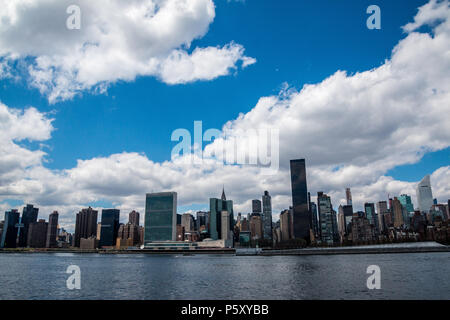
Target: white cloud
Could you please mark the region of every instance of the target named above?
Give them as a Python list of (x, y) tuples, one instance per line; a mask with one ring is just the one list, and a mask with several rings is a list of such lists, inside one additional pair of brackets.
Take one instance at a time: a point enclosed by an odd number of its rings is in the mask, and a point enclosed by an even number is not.
[[(207, 203), (209, 197), (219, 197), (224, 183), (228, 198), (235, 200), (235, 212), (250, 212), (250, 200), (261, 197), (264, 190), (269, 190), (273, 197), (274, 215), (291, 204), (288, 160), (303, 157), (307, 159), (308, 187), (314, 197), (316, 191), (323, 191), (330, 194), (335, 207), (343, 200), (345, 187), (351, 187), (357, 210), (367, 201), (379, 201), (405, 192), (415, 197), (415, 183), (396, 180), (386, 175), (388, 170), (399, 165), (418, 162), (424, 153), (450, 147), (450, 91), (450, 61), (448, 57), (450, 50), (450, 10), (444, 6), (434, 6), (443, 19), (433, 29), (433, 35), (411, 31), (394, 49), (391, 58), (378, 68), (352, 75), (339, 71), (318, 84), (306, 85), (300, 91), (286, 88), (278, 96), (263, 97), (252, 110), (225, 124), (222, 131), (231, 136), (243, 128), (280, 128), (280, 171), (278, 175), (264, 176), (255, 167), (223, 166), (211, 160), (201, 165), (191, 165), (184, 157), (158, 164), (140, 153), (124, 153), (85, 160), (79, 160), (76, 167), (61, 171), (52, 171), (42, 166), (43, 152), (29, 150), (16, 144), (19, 139), (47, 140), (53, 128), (48, 117), (32, 108), (23, 113), (0, 106), (1, 133), (5, 135), (0, 145), (8, 156), (16, 157), (9, 165), (0, 163), (0, 200), (14, 198), (38, 204), (44, 213), (58, 208), (67, 224), (73, 223), (74, 213), (87, 203), (102, 200), (110, 201), (122, 210), (122, 216), (133, 209), (143, 210), (145, 192), (173, 190), (178, 192), (180, 206)], [(445, 166), (432, 173), (433, 195), (443, 202), (450, 198), (450, 166)], [(186, 69), (193, 68), (188, 58)], [(18, 156), (21, 152), (29, 156)]]
[[(215, 17), (215, 7), (212, 0), (169, 0), (97, 1), (79, 0), (75, 1), (61, 0), (20, 0), (16, 1), (0, 0), (0, 57), (10, 63), (19, 60), (28, 65), (28, 77), (31, 85), (39, 89), (52, 102), (72, 98), (75, 94), (87, 91), (104, 92), (109, 84), (119, 81), (132, 81), (138, 76), (153, 76), (171, 84), (176, 84), (202, 80), (210, 80), (229, 74), (229, 70), (238, 68), (238, 63), (242, 60), (242, 68), (256, 61), (252, 58), (244, 56), (244, 47), (233, 43), (220, 47), (195, 48), (191, 54), (189, 50), (193, 41), (204, 36)], [(81, 9), (81, 30), (70, 30), (66, 28), (66, 20), (69, 16), (66, 12), (67, 6), (77, 4)]]

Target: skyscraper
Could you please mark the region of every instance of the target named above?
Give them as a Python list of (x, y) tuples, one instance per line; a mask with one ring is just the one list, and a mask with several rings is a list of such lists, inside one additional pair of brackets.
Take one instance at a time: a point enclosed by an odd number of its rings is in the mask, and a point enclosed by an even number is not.
[(46, 235), (46, 245), (44, 245), (48, 248), (53, 248), (57, 246), (56, 237), (57, 237), (58, 219), (59, 215), (57, 211), (54, 211), (53, 213), (49, 215), (48, 229)]
[(29, 225), (32, 223), (37, 222), (38, 214), (39, 209), (34, 207), (33, 205), (27, 204), (27, 206), (23, 208), (22, 217), (19, 224), (24, 225), (19, 229), (18, 233), (19, 241), (18, 245), (19, 247), (23, 247), (27, 246), (27, 242)]
[(347, 205), (352, 206), (352, 197), (350, 188), (346, 188), (346, 199)]
[(226, 200), (224, 189), (223, 190), (221, 199), (214, 198), (210, 198), (210, 235), (213, 240), (223, 239), (222, 236), (222, 229), (221, 225), (222, 217), (222, 212), (227, 210), (229, 217), (230, 221), (229, 225), (231, 230), (233, 230), (234, 226), (233, 200)]
[(419, 210), (422, 212), (427, 213), (430, 211), (431, 207), (433, 204), (433, 199), (431, 186), (430, 179), (430, 175), (426, 175), (419, 183), (416, 190), (416, 194), (418, 203)]
[(94, 210), (90, 207), (82, 210), (76, 215), (76, 224), (75, 228), (74, 247), (80, 247), (80, 240), (83, 238), (87, 239), (93, 236), (96, 237), (97, 235), (97, 221), (98, 211)]
[(320, 233), (319, 226), (318, 218), (317, 213), (317, 206), (315, 202), (310, 202), (310, 212), (312, 225), (312, 229), (316, 238), (318, 238)]
[(116, 209), (103, 209), (101, 219), (101, 229), (99, 246), (115, 246), (118, 233), (118, 230), (120, 226), (119, 222), (120, 218), (120, 210)]
[(385, 215), (389, 215), (390, 213), (387, 206), (387, 202), (385, 201), (379, 201), (377, 204), (378, 223), (380, 232), (384, 232), (389, 227), (386, 223)]
[(145, 228), (144, 243), (146, 244), (153, 241), (176, 241), (177, 207), (177, 192), (163, 192), (161, 193), (151, 193), (146, 195), (145, 220)]
[(263, 228), (263, 238), (267, 240), (272, 240), (272, 213), (271, 196), (270, 196), (268, 191), (264, 191), (264, 195), (262, 196), (263, 212), (262, 216)]
[(194, 221), (193, 216), (189, 213), (184, 213), (182, 216), (181, 224), (184, 228), (186, 233), (187, 232), (191, 232), (194, 231), (195, 227), (194, 226)]
[(134, 210), (133, 211), (129, 213), (129, 224), (130, 224), (134, 225), (139, 226), (140, 220), (140, 214)]
[(2, 248), (15, 248), (17, 245), (17, 239), (19, 218), (20, 214), (16, 209), (9, 211), (5, 212), (5, 217), (2, 234), (0, 246)]
[(252, 200), (252, 213), (257, 213), (261, 214), (262, 210), (262, 205), (260, 200), (254, 199), (256, 200)]
[(293, 235), (292, 234), (293, 228), (290, 227), (294, 224), (292, 222), (293, 216), (291, 210), (287, 210), (283, 210), (280, 214), (280, 219), (281, 239), (282, 241), (286, 241), (292, 239)]
[(300, 238), (305, 239), (309, 244), (310, 240), (310, 223), (309, 208), (307, 194), (306, 172), (305, 163), (305, 159), (290, 160), (291, 184), (292, 191), (293, 211), (294, 238)]
[[(333, 210), (331, 202), (331, 198), (322, 192), (318, 192), (317, 200), (318, 206), (319, 218), (320, 230), (321, 238), (322, 242), (332, 244), (335, 239), (335, 232), (334, 228), (338, 228), (334, 226), (335, 222), (334, 221)], [(294, 222), (295, 224), (295, 217)]]
[(46, 245), (47, 232), (48, 228), (48, 223), (43, 219), (39, 219), (39, 221), (30, 223), (29, 226), (27, 240), (27, 247), (34, 248), (44, 248)]
[(400, 202), (397, 197), (394, 197), (393, 201), (392, 199), (392, 211), (394, 223), (394, 227), (399, 228), (403, 226), (404, 225), (404, 221), (403, 208)]
[(402, 194), (401, 196), (400, 194), (399, 200), (402, 205), (406, 210), (409, 213), (414, 213), (414, 207), (412, 203), (411, 198), (410, 196), (406, 194)]
[(375, 204), (373, 203), (365, 203), (364, 206), (365, 213), (366, 217), (369, 221), (369, 224), (374, 226), (375, 229), (374, 229), (377, 234), (379, 230), (378, 225), (378, 218), (375, 211)]

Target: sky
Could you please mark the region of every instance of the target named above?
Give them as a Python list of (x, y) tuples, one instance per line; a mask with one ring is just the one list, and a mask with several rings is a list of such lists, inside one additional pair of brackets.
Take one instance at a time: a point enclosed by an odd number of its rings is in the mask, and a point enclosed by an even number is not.
[[(443, 202), (450, 198), (450, 112), (450, 10), (448, 1), (360, 1), (184, 0), (110, 1), (20, 0), (15, 2), (0, 0), (3, 9), (0, 16), (0, 210), (5, 211), (31, 202), (40, 208), (40, 217), (45, 218), (54, 210), (59, 210), (61, 226), (73, 229), (75, 213), (85, 206), (120, 208), (123, 222), (130, 210), (144, 211), (145, 192), (177, 191), (179, 213), (207, 209), (209, 197), (220, 197), (223, 186), (229, 199), (234, 200), (235, 212), (250, 213), (252, 199), (260, 199), (265, 189), (272, 195), (274, 216), (291, 205), (289, 159), (306, 158), (308, 188), (314, 198), (318, 191), (329, 193), (335, 210), (344, 200), (345, 187), (351, 187), (356, 208), (361, 209), (364, 203), (385, 200), (390, 195), (410, 194), (415, 202), (415, 186), (425, 175), (430, 174), (434, 197)], [(193, 164), (188, 155), (172, 159), (171, 152), (178, 142), (171, 139), (176, 129), (186, 129), (194, 137), (194, 121), (201, 121), (203, 130), (218, 129), (224, 136), (205, 147), (205, 151), (247, 129), (275, 130), (279, 132), (279, 169), (268, 176), (257, 166), (226, 164), (216, 159)], [(366, 22), (370, 15), (365, 11), (372, 3), (380, 7), (381, 29), (368, 29)], [(69, 29), (66, 22), (73, 14), (65, 12), (72, 3), (80, 7), (80, 29)]]

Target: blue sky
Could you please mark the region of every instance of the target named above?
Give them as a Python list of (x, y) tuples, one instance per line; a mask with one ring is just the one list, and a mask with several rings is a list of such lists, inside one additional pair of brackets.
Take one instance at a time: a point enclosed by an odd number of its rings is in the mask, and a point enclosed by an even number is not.
[[(196, 48), (215, 47), (235, 43), (245, 48), (245, 55), (256, 59), (256, 63), (243, 68), (236, 62), (237, 68), (228, 75), (180, 84), (168, 84), (158, 77), (139, 75), (133, 81), (115, 80), (110, 82), (106, 92), (96, 94), (89, 90), (82, 90), (73, 98), (53, 103), (25, 78), (1, 79), (0, 101), (10, 108), (25, 109), (32, 106), (53, 120), (54, 130), (49, 139), (22, 140), (16, 143), (24, 148), (34, 150), (41, 148), (46, 152), (44, 167), (55, 172), (76, 167), (79, 159), (83, 160), (105, 157), (115, 154), (135, 152), (141, 153), (157, 164), (170, 159), (171, 150), (176, 143), (170, 140), (171, 133), (178, 128), (186, 128), (192, 132), (194, 120), (202, 120), (204, 128), (221, 128), (225, 123), (251, 111), (262, 97), (275, 96), (287, 86), (300, 90), (305, 84), (318, 84), (339, 70), (345, 70), (349, 76), (359, 72), (378, 68), (391, 58), (393, 48), (409, 35), (400, 28), (412, 21), (418, 8), (428, 2), (423, 0), (381, 1), (290, 1), (260, 0), (235, 1), (217, 0), (215, 4), (215, 16), (204, 35), (194, 39), (186, 51), (192, 54)], [(435, 152), (428, 152), (418, 163), (397, 165), (388, 169), (384, 175), (406, 182), (416, 182), (424, 176), (450, 163), (450, 148), (445, 147)], [(381, 30), (369, 30), (366, 26), (366, 7), (376, 3), (381, 9)], [(114, 200), (99, 196), (83, 203), (102, 205), (112, 205)], [(200, 208), (195, 199), (181, 203), (181, 208)], [(257, 190), (254, 197), (259, 197), (263, 190)], [(4, 196), (3, 200), (13, 198), (17, 201), (18, 197)], [(24, 63), (15, 61), (17, 67)]]
[[(232, 40), (245, 46), (247, 54), (258, 59), (256, 64), (230, 76), (191, 84), (167, 85), (151, 77), (141, 77), (130, 83), (120, 81), (109, 88), (107, 94), (93, 95), (85, 93), (69, 101), (51, 104), (35, 89), (31, 89), (25, 82), (5, 81), (0, 91), (1, 101), (7, 105), (16, 108), (35, 107), (44, 112), (55, 112), (54, 131), (51, 140), (44, 143), (49, 146), (47, 167), (54, 169), (63, 169), (75, 166), (77, 159), (85, 159), (128, 151), (143, 152), (156, 162), (170, 160), (170, 153), (175, 143), (170, 141), (171, 132), (178, 128), (186, 128), (192, 132), (194, 120), (202, 120), (205, 128), (221, 128), (225, 122), (251, 110), (260, 97), (278, 93), (284, 83), (300, 89), (305, 83), (317, 83), (338, 70), (353, 72), (364, 71), (378, 66), (391, 55), (392, 48), (405, 34), (401, 29), (426, 1), (378, 1), (382, 14), (382, 30), (370, 30), (365, 27), (367, 16), (365, 10), (373, 1), (270, 1), (249, 1), (243, 2), (216, 1), (216, 17), (205, 37), (194, 42), (192, 46), (224, 45)], [(422, 164), (409, 165), (390, 171), (394, 178), (415, 181), (440, 166), (450, 162), (450, 148), (435, 154), (428, 155)]]

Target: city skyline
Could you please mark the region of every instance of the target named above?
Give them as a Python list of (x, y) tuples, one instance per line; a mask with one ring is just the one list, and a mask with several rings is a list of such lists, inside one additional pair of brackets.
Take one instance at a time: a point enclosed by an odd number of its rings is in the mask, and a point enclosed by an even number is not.
[[(420, 205), (417, 201), (416, 205), (411, 199), (416, 195), (410, 194), (404, 194), (392, 195), (385, 199), (372, 199), (369, 201), (363, 203), (361, 207), (353, 205), (351, 191), (351, 187), (346, 187), (345, 189), (346, 199), (336, 204), (333, 198), (325, 193), (327, 192), (319, 191), (311, 196), (311, 192), (306, 188), (301, 192), (304, 192), (307, 199), (307, 203), (313, 203), (319, 210), (316, 214), (316, 218), (320, 220), (320, 213), (319, 198), (323, 195), (328, 198), (330, 202), (329, 205), (331, 210), (344, 208), (344, 212), (346, 207), (351, 207), (352, 213), (357, 212), (367, 212), (366, 205), (373, 205), (373, 212), (379, 213), (381, 210), (378, 206), (379, 202), (384, 202), (389, 203), (391, 200), (396, 199), (404, 206), (409, 209), (408, 212), (412, 212), (415, 210), (421, 210)], [(219, 208), (214, 211), (218, 214), (228, 205), (217, 204), (220, 202), (228, 202), (231, 207), (230, 220), (232, 216), (234, 220), (240, 214), (247, 214), (249, 215), (255, 213), (263, 217), (263, 202), (256, 199), (249, 200), (251, 204), (249, 210), (240, 212), (233, 210), (233, 200), (226, 200), (225, 191), (225, 186), (222, 184), (222, 199), (214, 198), (210, 198), (210, 207), (201, 210), (174, 211), (177, 215), (190, 214), (193, 216), (198, 213), (211, 212), (211, 208)], [(115, 212), (117, 218), (117, 223), (124, 224), (131, 223), (131, 219), (137, 219), (139, 222), (139, 211), (133, 209), (125, 215), (120, 215), (121, 210), (117, 208), (95, 207), (88, 206), (90, 208), (81, 208), (79, 213), (74, 213), (74, 220), (76, 221), (81, 214), (85, 212), (94, 212), (96, 221), (101, 221), (103, 218), (103, 212)], [(271, 221), (274, 223), (280, 220), (280, 215), (288, 209), (294, 207), (294, 197), (291, 197), (291, 203), (286, 203), (282, 210), (274, 211), (271, 205), (269, 191), (265, 190), (263, 193), (262, 198), (269, 197)], [(29, 210), (33, 210), (36, 214), (33, 221), (36, 221), (38, 217), (39, 208), (33, 206), (40, 206), (35, 204), (27, 204), (23, 209), (26, 216)], [(89, 222), (90, 227), (86, 225), (87, 230), (93, 230), (91, 231), (85, 231), (85, 235), (87, 238), (95, 234), (94, 227), (95, 221)], [(419, 193), (419, 187), (424, 185), (424, 180), (427, 181), (427, 187), (430, 186), (430, 177), (427, 175), (417, 184), (416, 193)], [(157, 195), (175, 194), (175, 210), (177, 207), (177, 192), (160, 191)], [(430, 207), (434, 204), (441, 203), (448, 204), (449, 199), (440, 202), (435, 198), (430, 198), (427, 203), (431, 203)], [(305, 159), (298, 159), (296, 160), (291, 160), (291, 163), (295, 162), (302, 161), (303, 165), (302, 169), (304, 173), (308, 171), (305, 168)], [(75, 233), (75, 222), (72, 228), (61, 225), (67, 231)], [(306, 212), (308, 215), (307, 220), (311, 221), (312, 218), (310, 208), (306, 207)], [(8, 213), (19, 209), (15, 208), (11, 208), (5, 212), (5, 218)], [(55, 211), (48, 216), (50, 220), (52, 214), (58, 214), (58, 211)], [(432, 193), (430, 187), (430, 191), (426, 194), (431, 197)], [(214, 239), (221, 238), (217, 235), (211, 237)], [(146, 217), (145, 213), (147, 209), (142, 210), (144, 217)], [(267, 236), (268, 232), (263, 229), (264, 234)], [(220, 221), (217, 225), (217, 228), (220, 228)], [(27, 240), (25, 235), (25, 240), (22, 240), (22, 243)], [(313, 227), (309, 224), (308, 229)], [(290, 192), (294, 192), (294, 187)], [(377, 204), (377, 208), (375, 210), (375, 204)], [(79, 239), (75, 241), (79, 244)], [(292, 175), (290, 179), (294, 179)], [(97, 212), (101, 212), (100, 216)], [(216, 221), (214, 217), (212, 221)], [(296, 219), (300, 224), (300, 220)], [(303, 236), (299, 236), (299, 238), (303, 238)]]
[[(142, 192), (177, 189), (180, 212), (207, 210), (209, 198), (216, 197), (224, 184), (236, 212), (247, 212), (253, 198), (265, 190), (270, 192), (274, 218), (290, 203), (289, 159), (308, 158), (308, 189), (313, 197), (320, 191), (331, 197), (335, 207), (345, 202), (345, 188), (351, 186), (354, 209), (363, 210), (364, 203), (384, 199), (391, 195), (409, 194), (416, 204), (415, 188), (420, 179), (430, 173), (434, 197), (444, 203), (450, 196), (450, 136), (448, 107), (450, 82), (447, 57), (450, 14), (445, 2), (417, 0), (399, 2), (379, 1), (383, 22), (380, 31), (366, 28), (367, 3), (326, 3), (326, 8), (336, 13), (323, 20), (323, 3), (307, 4), (296, 1), (281, 7), (275, 2), (197, 0), (195, 19), (188, 19), (190, 10), (178, 12), (192, 28), (181, 30), (175, 23), (163, 43), (155, 38), (154, 29), (145, 27), (151, 15), (139, 16), (131, 26), (129, 20), (120, 20), (106, 4), (102, 10), (86, 1), (78, 1), (82, 12), (102, 15), (107, 26), (115, 31), (119, 24), (144, 32), (146, 40), (122, 37), (120, 32), (113, 32), (99, 40), (97, 30), (106, 30), (87, 14), (80, 31), (68, 30), (64, 22), (67, 17), (65, 3), (52, 1), (47, 3), (62, 15), (57, 19), (36, 19), (36, 25), (30, 25), (27, 16), (46, 17), (45, 7), (23, 5), (14, 20), (9, 18), (12, 11), (3, 11), (1, 23), (12, 23), (0, 37), (0, 116), (0, 146), (5, 155), (0, 161), (0, 213), (32, 203), (40, 207), (40, 217), (47, 218), (52, 211), (58, 211), (60, 225), (73, 228), (75, 212), (86, 207), (144, 211)], [(231, 137), (241, 129), (279, 128), (280, 167), (277, 174), (266, 176), (254, 167), (214, 163), (194, 164), (184, 159), (171, 160), (171, 149), (178, 143), (170, 138), (177, 129), (183, 129), (195, 136), (194, 128), (197, 121), (202, 122), (203, 132), (215, 128)], [(185, 62), (195, 70), (198, 54), (204, 54), (210, 68), (179, 74), (178, 62)], [(161, 67), (152, 70), (140, 67), (152, 58)], [(22, 35), (38, 32), (45, 41), (32, 41)], [(123, 12), (138, 11), (134, 3), (120, 5)], [(126, 59), (127, 63), (115, 61), (110, 49)], [(237, 17), (231, 29), (225, 17)], [(96, 54), (83, 49), (93, 43), (100, 45), (91, 48)], [(267, 24), (258, 23), (262, 13)], [(203, 150), (218, 143), (205, 143)], [(112, 49), (104, 41), (118, 45)], [(97, 59), (110, 56), (113, 61)], [(141, 57), (134, 52), (146, 52)]]

